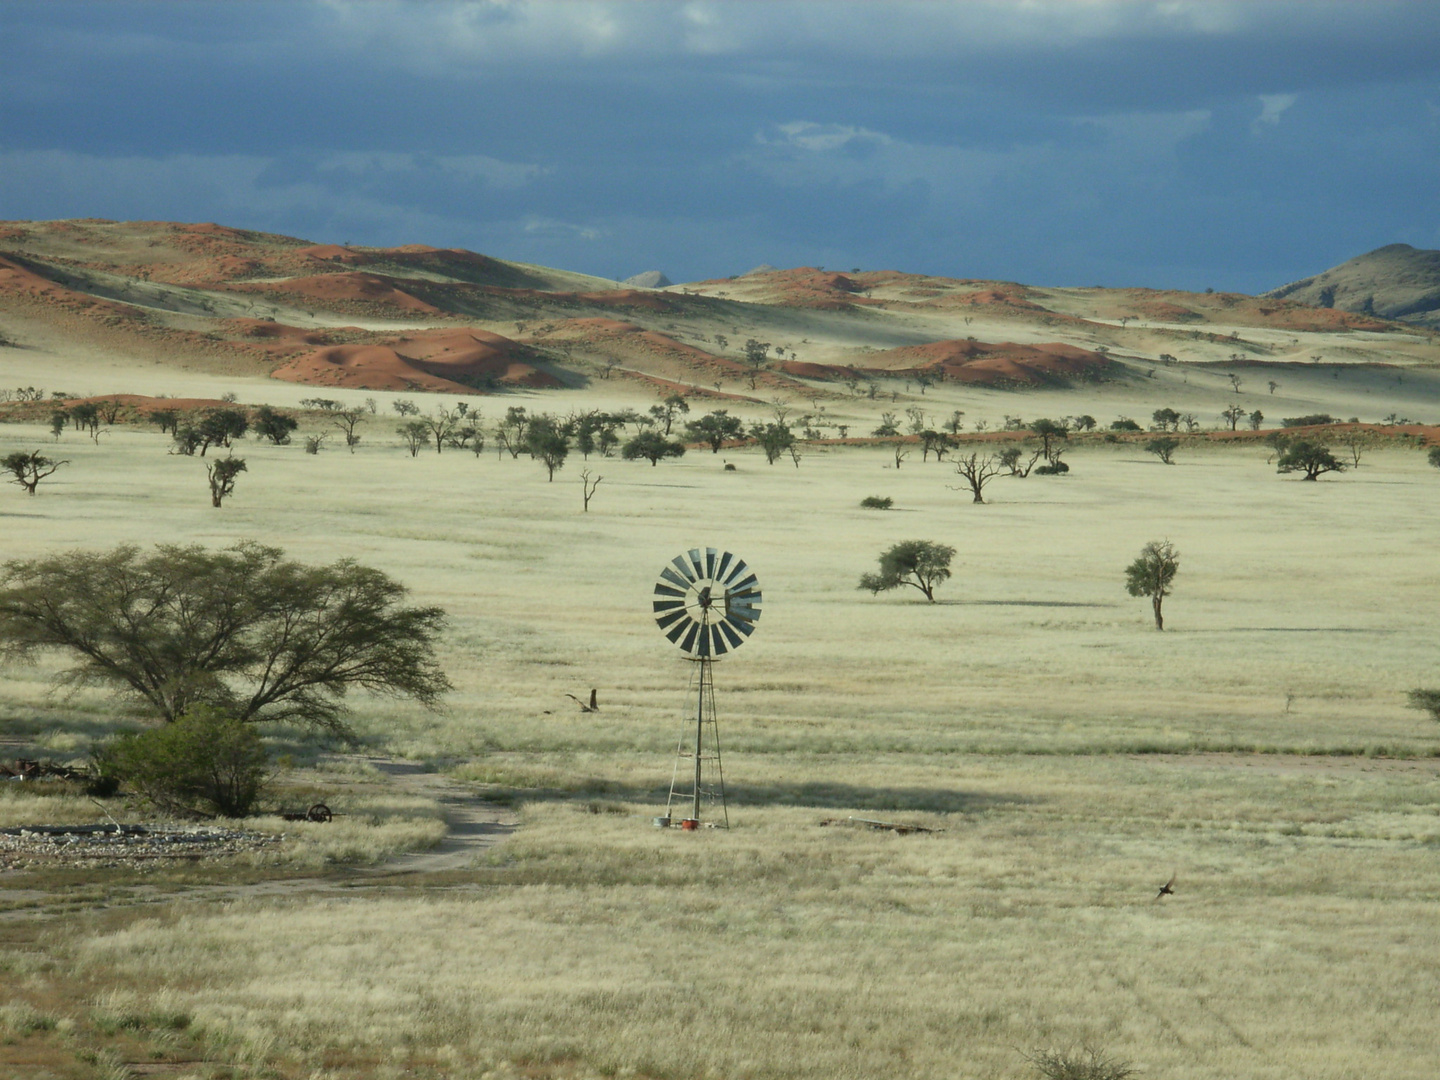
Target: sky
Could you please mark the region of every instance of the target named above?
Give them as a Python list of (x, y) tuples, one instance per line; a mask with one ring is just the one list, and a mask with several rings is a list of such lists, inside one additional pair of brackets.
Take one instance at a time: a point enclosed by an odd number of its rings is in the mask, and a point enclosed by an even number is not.
[(657, 269), (679, 282), (741, 274), (757, 265), (883, 269), (1034, 284), (1264, 291), (1391, 242), (1440, 249), (1440, 3), (1435, 0), (1068, 0), (828, 2), (737, 0), (476, 0), (472, 2), (0, 0), (0, 219), (95, 218), (210, 221), (330, 243), (464, 247), (498, 257), (617, 278)]

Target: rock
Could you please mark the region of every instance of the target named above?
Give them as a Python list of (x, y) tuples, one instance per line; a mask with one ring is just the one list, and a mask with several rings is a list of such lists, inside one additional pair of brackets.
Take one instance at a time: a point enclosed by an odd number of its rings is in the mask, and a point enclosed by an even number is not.
[(663, 288), (674, 284), (663, 272), (657, 270), (649, 270), (625, 279), (621, 283), (628, 286), (644, 288)]
[(1267, 297), (1292, 300), (1311, 305), (1418, 324), (1429, 327), (1440, 327), (1440, 251), (1416, 249), (1407, 244), (1392, 244), (1357, 257), (1312, 277), (1296, 281), (1263, 294)]

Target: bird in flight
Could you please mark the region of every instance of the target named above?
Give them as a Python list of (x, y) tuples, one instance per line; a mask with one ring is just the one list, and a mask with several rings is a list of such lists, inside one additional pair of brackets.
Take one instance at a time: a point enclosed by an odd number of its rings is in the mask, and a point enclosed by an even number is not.
[(1155, 898), (1156, 902), (1166, 895), (1173, 895), (1173, 887), (1177, 875), (1173, 874), (1169, 881), (1160, 887)]

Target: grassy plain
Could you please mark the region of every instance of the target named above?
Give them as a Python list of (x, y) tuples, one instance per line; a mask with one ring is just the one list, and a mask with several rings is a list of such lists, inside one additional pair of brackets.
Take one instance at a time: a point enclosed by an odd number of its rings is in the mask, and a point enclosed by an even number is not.
[[(1440, 985), (1440, 731), (1403, 702), (1406, 689), (1440, 682), (1436, 473), (1415, 450), (1372, 450), (1360, 469), (1313, 484), (1276, 476), (1261, 447), (1186, 449), (1170, 468), (1132, 447), (1093, 442), (1071, 450), (1069, 477), (996, 480), (977, 507), (946, 466), (868, 448), (810, 449), (797, 469), (747, 450), (650, 465), (592, 459), (604, 482), (584, 515), (574, 459), (548, 484), (538, 463), (459, 451), (408, 457), (379, 418), (355, 454), (244, 444), (249, 470), (222, 511), (210, 508), (200, 461), (168, 455), (158, 433), (115, 429), (96, 446), (68, 432), (57, 448), (72, 462), (31, 497), (0, 491), (6, 557), (125, 542), (264, 540), (308, 562), (351, 557), (383, 569), (453, 616), (442, 660), (457, 688), (443, 714), (359, 698), (355, 725), (368, 747), (435, 762), (516, 807), (524, 827), (474, 869), (362, 896), (178, 903), (85, 912), (40, 924), (7, 923), (3, 1062), (36, 1061), (34, 1076), (126, 1076), (122, 1050), (194, 1057), (175, 1076), (1028, 1077), (1028, 1049), (1095, 1043), (1158, 1078), (1431, 1077), (1440, 1044), (1431, 1021)], [(647, 613), (653, 575), (679, 550), (705, 544), (740, 552), (762, 577), (765, 609), (754, 641), (715, 668), (733, 830), (683, 834), (649, 826), (668, 782), (689, 672)], [(46, 670), (8, 668), (0, 688), (0, 718), (75, 755), (122, 714), (103, 697), (47, 698)], [(855, 589), (885, 545), (914, 537), (956, 546), (955, 574), (935, 603)], [(1148, 539), (1175, 542), (1182, 567), (1162, 635), (1122, 586), (1122, 569)], [(943, 831), (904, 837), (818, 824), (847, 815), (902, 817)], [(41, 430), (5, 426), (0, 449), (53, 445)], [(1062, 411), (1119, 412), (1116, 389)], [(582, 716), (564, 695), (594, 688), (602, 711)], [(1010, 399), (1028, 413), (1059, 410), (1037, 396)], [(864, 495), (892, 496), (894, 511), (861, 510)], [(129, 1032), (124, 1048), (98, 1051), (107, 1030)], [(1176, 896), (1152, 900), (1173, 872)]]

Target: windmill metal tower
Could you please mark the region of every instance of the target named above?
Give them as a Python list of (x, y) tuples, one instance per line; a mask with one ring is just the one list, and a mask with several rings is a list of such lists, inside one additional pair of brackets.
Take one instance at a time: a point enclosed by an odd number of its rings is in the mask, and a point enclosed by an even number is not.
[(672, 806), (689, 804), (688, 828), (695, 828), (700, 819), (702, 801), (718, 804), (724, 826), (728, 828), (712, 669), (714, 660), (739, 647), (749, 638), (760, 615), (761, 594), (757, 577), (741, 559), (729, 553), (709, 548), (692, 550), (675, 558), (662, 570), (654, 588), (653, 611), (660, 629), (694, 664), (691, 682), (695, 716), (686, 718), (681, 731), (664, 822), (669, 823)]

